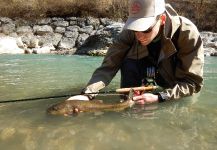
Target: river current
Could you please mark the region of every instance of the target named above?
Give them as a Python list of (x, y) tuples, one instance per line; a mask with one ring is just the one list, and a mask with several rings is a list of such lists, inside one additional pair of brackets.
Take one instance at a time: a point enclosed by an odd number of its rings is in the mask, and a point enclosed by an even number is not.
[[(216, 58), (206, 57), (204, 71), (204, 86), (201, 92), (190, 97), (183, 98), (177, 101), (141, 106), (134, 106), (133, 108), (120, 112), (93, 113), (81, 114), (75, 117), (53, 116), (47, 114), (46, 109), (51, 105), (66, 99), (66, 97), (49, 99), (43, 99), (35, 101), (31, 101), (10, 103), (0, 103), (0, 149), (33, 150), (107, 150), (115, 149), (120, 150), (129, 150), (133, 149), (140, 150), (144, 149), (159, 150), (190, 150), (194, 149), (201, 150), (212, 150), (217, 148), (217, 62)], [(95, 68), (99, 66), (103, 58), (101, 57), (77, 56), (43, 55), (0, 55), (0, 101), (12, 100), (30, 98), (80, 93), (80, 91), (88, 81)], [(119, 81), (120, 77), (119, 72), (106, 90), (113, 90), (119, 87)], [(96, 98), (109, 102), (118, 100), (119, 96), (105, 96), (101, 95)]]

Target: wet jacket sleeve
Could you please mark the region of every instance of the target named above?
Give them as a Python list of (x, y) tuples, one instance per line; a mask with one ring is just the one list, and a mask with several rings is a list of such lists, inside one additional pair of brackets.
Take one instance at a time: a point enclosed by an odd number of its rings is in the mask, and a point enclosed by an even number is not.
[(120, 34), (115, 40), (113, 44), (109, 49), (100, 67), (96, 69), (86, 87), (84, 90), (91, 92), (97, 92), (101, 89), (108, 85), (119, 70), (123, 60), (131, 47), (133, 41), (134, 35), (132, 31), (127, 30), (123, 30)]
[[(176, 81), (172, 89), (166, 89), (164, 94), (161, 95), (166, 99), (177, 99), (182, 97), (191, 95), (200, 91), (203, 84), (203, 70), (204, 60), (203, 43), (199, 33), (195, 25), (189, 21), (182, 26), (181, 25), (181, 29), (178, 40), (178, 49), (176, 66), (175, 71), (175, 75)], [(166, 97), (165, 95), (166, 92)]]

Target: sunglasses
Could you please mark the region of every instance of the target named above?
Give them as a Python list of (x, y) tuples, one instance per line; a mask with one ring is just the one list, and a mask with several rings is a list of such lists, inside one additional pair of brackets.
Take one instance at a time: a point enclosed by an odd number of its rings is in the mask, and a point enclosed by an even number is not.
[(156, 25), (158, 23), (159, 17), (157, 17), (155, 23), (150, 27), (148, 29), (144, 31), (141, 32), (143, 33), (148, 33), (152, 32), (153, 29)]

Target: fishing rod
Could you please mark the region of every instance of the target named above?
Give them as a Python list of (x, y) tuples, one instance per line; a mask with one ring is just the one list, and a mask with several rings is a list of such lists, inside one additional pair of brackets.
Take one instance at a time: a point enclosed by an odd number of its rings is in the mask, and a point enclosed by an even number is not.
[[(127, 93), (132, 89), (136, 91), (150, 91), (154, 90), (158, 88), (157, 86), (141, 86), (143, 87), (138, 87), (126, 88), (122, 88), (114, 90), (104, 91), (98, 92), (86, 93), (84, 94), (89, 94), (106, 95), (122, 95)], [(48, 99), (46, 100), (50, 99), (66, 97), (76, 96), (77, 95), (81, 95), (81, 93), (78, 94), (70, 94), (62, 95), (58, 95), (43, 97), (28, 98), (22, 99), (16, 99), (0, 101), (0, 104), (3, 103), (21, 102), (28, 101), (35, 101), (37, 100)]]
[[(81, 95), (81, 93), (77, 94), (72, 94), (58, 95), (48, 96), (42, 97), (28, 98), (20, 99), (16, 99), (8, 100), (0, 101), (0, 105), (2, 103), (6, 103), (19, 102), (30, 101), (34, 101), (38, 100), (47, 99), (47, 100), (50, 99), (61, 98), (65, 97), (69, 97), (79, 95)], [(90, 94), (105, 95), (123, 95), (119, 93), (114, 93), (117, 91), (113, 90), (110, 90), (112, 91), (103, 91), (99, 92), (85, 93), (86, 94)]]

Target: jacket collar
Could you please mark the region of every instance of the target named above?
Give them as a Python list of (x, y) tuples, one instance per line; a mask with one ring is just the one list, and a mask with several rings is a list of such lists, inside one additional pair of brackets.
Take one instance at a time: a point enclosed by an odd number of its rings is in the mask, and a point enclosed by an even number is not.
[(163, 32), (162, 34), (161, 45), (162, 45), (158, 61), (159, 64), (163, 59), (166, 59), (172, 55), (177, 52), (176, 48), (172, 41), (172, 38), (174, 34), (180, 26), (180, 24), (181, 24), (178, 16), (176, 12), (170, 6), (167, 6), (166, 13), (167, 17), (166, 22), (163, 28)]

